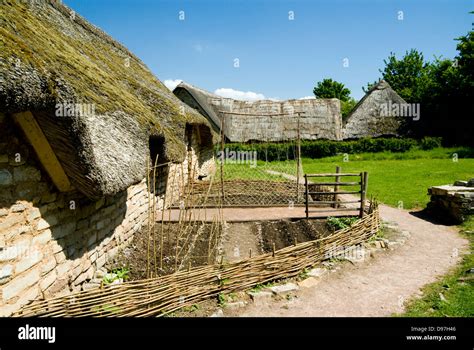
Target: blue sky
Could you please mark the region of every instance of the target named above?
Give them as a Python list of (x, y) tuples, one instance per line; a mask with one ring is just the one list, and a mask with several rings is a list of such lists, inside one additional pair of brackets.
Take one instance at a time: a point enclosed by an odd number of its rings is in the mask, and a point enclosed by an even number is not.
[[(352, 92), (352, 96), (357, 99), (363, 96), (362, 87), (380, 77), (378, 70), (391, 51), (399, 56), (413, 47), (424, 53), (425, 57), (431, 59), (434, 55), (451, 58), (456, 55), (456, 38), (471, 30), (474, 17), (467, 12), (474, 10), (474, 2), (461, 0), (283, 0), (105, 0), (63, 0), (67, 5), (130, 49), (164, 82), (181, 79), (212, 92), (221, 89), (231, 89), (228, 94), (243, 98), (262, 97), (248, 92), (278, 99), (299, 98), (311, 95), (316, 82), (326, 78), (332, 78), (345, 84)], [(185, 20), (179, 20), (180, 11), (184, 11)], [(289, 20), (289, 11), (294, 12), (294, 20)], [(239, 59), (239, 68), (234, 67), (235, 58)], [(344, 67), (344, 58), (348, 59), (349, 67)], [(399, 20), (399, 11), (403, 11), (403, 20)]]

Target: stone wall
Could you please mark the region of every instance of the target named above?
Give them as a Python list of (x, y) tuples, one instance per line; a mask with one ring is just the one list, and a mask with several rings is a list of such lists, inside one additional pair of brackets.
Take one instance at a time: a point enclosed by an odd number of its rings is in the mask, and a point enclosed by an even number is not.
[[(85, 288), (97, 270), (101, 269), (109, 259), (132, 240), (134, 234), (138, 233), (147, 222), (148, 201), (150, 194), (145, 180), (117, 194), (95, 201), (91, 201), (77, 191), (62, 193), (57, 191), (37, 160), (34, 152), (10, 120), (0, 114), (0, 127), (2, 131), (0, 142), (0, 316), (7, 316), (32, 300), (39, 298), (45, 298)], [(162, 208), (165, 188), (169, 197), (168, 203), (180, 196), (182, 192), (181, 184), (186, 184), (189, 156), (183, 164), (171, 164), (167, 166), (164, 175), (157, 180), (157, 208)], [(195, 162), (199, 157), (199, 150), (190, 149), (195, 153), (191, 158), (191, 162)]]
[(427, 209), (441, 216), (442, 219), (446, 219), (455, 223), (461, 223), (466, 220), (469, 215), (474, 215), (474, 178), (469, 181), (458, 181), (453, 185), (436, 186), (428, 188), (428, 194), (432, 197), (427, 207)]
[(213, 100), (209, 101), (217, 111), (226, 111), (219, 114), (225, 118), (224, 128), (226, 137), (232, 142), (245, 142), (250, 140), (271, 141), (297, 140), (298, 132), (298, 118), (295, 112), (302, 112), (300, 119), (300, 138), (306, 140), (324, 139), (339, 140), (343, 137), (341, 133), (342, 123), (340, 112), (340, 101), (336, 99), (313, 99), (278, 101), (265, 100), (252, 102), (223, 98), (219, 101)]

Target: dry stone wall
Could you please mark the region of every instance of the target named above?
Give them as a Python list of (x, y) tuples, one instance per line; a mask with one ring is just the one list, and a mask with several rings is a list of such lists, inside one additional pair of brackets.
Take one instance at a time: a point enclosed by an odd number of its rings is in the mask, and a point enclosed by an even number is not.
[(454, 185), (434, 186), (428, 189), (428, 193), (431, 197), (431, 199), (427, 206), (429, 210), (436, 211), (455, 223), (461, 223), (466, 220), (469, 215), (474, 215), (474, 179), (467, 181), (456, 181)]
[[(97, 201), (91, 201), (77, 191), (62, 193), (57, 191), (37, 160), (34, 151), (23, 139), (19, 131), (8, 118), (0, 114), (0, 128), (2, 132), (0, 140), (0, 316), (8, 316), (34, 299), (54, 296), (83, 289), (99, 269), (122, 248), (129, 244), (135, 234), (141, 232), (143, 226), (147, 224), (149, 191), (145, 180), (113, 196), (104, 197)], [(181, 184), (185, 185), (189, 158), (188, 156), (183, 164), (171, 164), (157, 186), (163, 190), (157, 191), (157, 208), (163, 207), (164, 189), (168, 189), (169, 203), (182, 193)], [(192, 162), (199, 157), (195, 155), (191, 158)]]

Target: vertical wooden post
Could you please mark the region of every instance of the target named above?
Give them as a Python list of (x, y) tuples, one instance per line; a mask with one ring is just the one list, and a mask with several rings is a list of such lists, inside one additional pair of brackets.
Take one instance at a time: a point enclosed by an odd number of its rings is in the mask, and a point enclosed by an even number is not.
[(360, 174), (361, 178), (361, 196), (360, 211), (359, 215), (361, 219), (364, 215), (364, 209), (366, 197), (367, 188), (368, 174), (367, 172), (364, 172)]
[[(335, 192), (333, 200), (336, 202), (337, 202), (338, 198), (337, 192), (339, 191), (339, 186), (336, 184), (340, 182), (340, 178), (341, 177), (337, 176), (335, 178), (336, 185), (334, 187), (334, 192)], [(336, 166), (336, 172), (338, 175), (341, 171), (341, 170), (340, 166)], [(333, 207), (335, 208), (339, 208), (339, 204), (338, 203), (334, 203)]]
[(306, 217), (307, 219), (309, 215), (308, 206), (308, 183), (307, 174), (304, 175), (305, 183), (305, 209)]
[(222, 115), (221, 118), (221, 157), (220, 172), (221, 192), (222, 200), (222, 204), (226, 203), (225, 202), (225, 198), (223, 174), (224, 168), (223, 164), (225, 159), (224, 149), (225, 139), (225, 134), (224, 130), (225, 124), (225, 115)]
[(299, 202), (300, 198), (299, 190), (301, 171), (300, 172), (301, 167), (301, 152), (300, 131), (300, 116), (301, 112), (297, 112), (297, 145), (296, 154), (297, 176), (296, 197), (296, 201)]

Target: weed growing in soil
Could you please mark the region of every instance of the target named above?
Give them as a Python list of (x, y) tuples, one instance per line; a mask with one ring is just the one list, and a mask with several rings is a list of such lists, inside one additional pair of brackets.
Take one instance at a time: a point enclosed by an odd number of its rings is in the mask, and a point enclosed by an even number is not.
[(330, 227), (336, 231), (342, 229), (344, 229), (353, 225), (358, 219), (357, 217), (328, 217), (327, 222), (327, 223)]
[(110, 284), (117, 280), (122, 280), (124, 281), (128, 279), (130, 270), (126, 267), (121, 267), (123, 268), (117, 268), (112, 270), (111, 273), (105, 275), (103, 279), (104, 284)]

